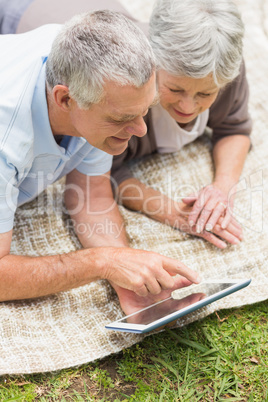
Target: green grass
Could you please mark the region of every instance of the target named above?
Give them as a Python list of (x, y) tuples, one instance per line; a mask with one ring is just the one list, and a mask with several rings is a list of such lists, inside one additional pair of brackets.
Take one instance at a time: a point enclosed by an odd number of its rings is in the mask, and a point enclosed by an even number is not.
[(238, 309), (225, 310), (180, 329), (166, 331), (147, 337), (144, 341), (113, 356), (80, 367), (52, 373), (14, 377), (5, 376), (0, 379), (0, 402), (17, 401), (130, 401), (146, 402), (203, 401), (231, 401), (268, 402), (268, 301)]

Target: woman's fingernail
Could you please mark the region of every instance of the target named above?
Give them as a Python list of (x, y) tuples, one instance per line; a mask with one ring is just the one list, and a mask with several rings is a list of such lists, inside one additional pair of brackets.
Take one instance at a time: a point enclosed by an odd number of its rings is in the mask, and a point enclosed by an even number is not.
[(207, 224), (205, 228), (207, 232), (208, 231), (211, 231), (213, 227), (212, 226), (211, 224)]
[(190, 219), (189, 224), (191, 227), (194, 226), (194, 222), (191, 220)]
[(201, 232), (201, 228), (198, 224), (196, 227), (196, 233), (200, 234)]

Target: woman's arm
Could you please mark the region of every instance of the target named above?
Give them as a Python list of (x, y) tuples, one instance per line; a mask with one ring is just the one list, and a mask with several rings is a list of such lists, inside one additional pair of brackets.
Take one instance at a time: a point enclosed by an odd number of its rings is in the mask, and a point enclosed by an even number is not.
[(201, 237), (220, 248), (225, 248), (226, 245), (223, 239), (232, 244), (237, 244), (241, 239), (241, 229), (236, 225), (231, 222), (225, 230), (223, 230), (220, 225), (222, 221), (221, 218), (215, 226), (212, 233), (205, 231), (201, 233), (197, 233), (195, 226), (191, 227), (188, 222), (188, 217), (192, 210), (192, 207), (188, 206), (182, 202), (177, 202), (158, 191), (150, 187), (148, 187), (135, 178), (131, 178), (126, 180), (119, 185), (118, 198), (119, 203), (132, 210), (141, 212), (149, 217), (187, 233)]
[(194, 203), (191, 213), (189, 215), (189, 224), (191, 227), (196, 225), (197, 231), (199, 234), (205, 229), (209, 231), (213, 229), (220, 216), (225, 215), (220, 226), (225, 230), (233, 218), (232, 213), (235, 195), (236, 187), (240, 177), (246, 157), (250, 147), (250, 140), (247, 136), (241, 135), (234, 135), (223, 138), (216, 143), (213, 152), (213, 157), (215, 169), (215, 175), (212, 184), (207, 186), (200, 190), (197, 197), (190, 197), (183, 200), (190, 204)]
[[(202, 231), (204, 227), (210, 231), (220, 215), (226, 216), (222, 223), (224, 228), (231, 219), (231, 212), (233, 205), (234, 197), (230, 197), (230, 192), (235, 193), (235, 186), (239, 179), (250, 144), (249, 136), (252, 128), (252, 122), (248, 110), (249, 88), (246, 76), (246, 72), (245, 63), (242, 61), (238, 77), (220, 91), (217, 98), (210, 108), (208, 125), (213, 131), (212, 141), (214, 146), (213, 155), (215, 173), (213, 182), (199, 191), (197, 195), (182, 200), (189, 205), (193, 205), (193, 214), (189, 216), (189, 225), (197, 225), (197, 231)], [(234, 217), (231, 222), (235, 222)]]

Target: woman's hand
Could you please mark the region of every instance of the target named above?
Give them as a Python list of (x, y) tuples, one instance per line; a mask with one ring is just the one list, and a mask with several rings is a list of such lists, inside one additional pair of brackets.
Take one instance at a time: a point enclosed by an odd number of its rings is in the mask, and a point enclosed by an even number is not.
[(187, 233), (203, 238), (212, 244), (219, 248), (224, 249), (226, 245), (225, 241), (231, 244), (238, 244), (242, 238), (242, 230), (238, 223), (233, 218), (229, 224), (224, 223), (225, 218), (221, 217), (217, 221), (211, 231), (202, 230), (202, 231), (197, 230), (196, 224), (190, 227), (189, 218), (193, 211), (193, 206), (186, 204), (193, 204), (197, 199), (197, 197), (187, 198), (184, 203), (175, 201), (158, 191), (146, 186), (137, 179), (131, 178), (121, 183), (119, 187), (120, 199), (124, 206), (130, 209), (143, 212), (146, 215), (156, 220)]
[(202, 238), (219, 248), (222, 249), (226, 248), (226, 244), (225, 241), (231, 244), (238, 244), (242, 239), (242, 230), (239, 224), (237, 224), (235, 220), (229, 223), (225, 229), (222, 228), (223, 218), (224, 217), (220, 217), (212, 230), (210, 231), (203, 230), (201, 233), (197, 232), (196, 225), (190, 226), (188, 220), (192, 212), (193, 207), (185, 204), (186, 203), (176, 203), (176, 220), (172, 215), (172, 219), (166, 219), (164, 223), (168, 224), (171, 226), (189, 234), (197, 236)]
[(197, 196), (190, 196), (182, 199), (188, 205), (192, 205), (192, 210), (189, 215), (188, 220), (190, 227), (196, 227), (196, 232), (201, 233), (205, 230), (210, 232), (214, 230), (218, 221), (222, 217), (220, 225), (221, 229), (226, 229), (230, 223), (242, 231), (240, 225), (236, 221), (232, 215), (233, 203), (233, 197), (229, 197), (228, 193), (222, 190), (215, 184), (211, 184), (201, 189)]
[(197, 196), (184, 197), (183, 201), (188, 205), (192, 205), (192, 211), (188, 219), (189, 225), (193, 227), (195, 224), (197, 233), (201, 233), (204, 229), (212, 232), (220, 217), (224, 217), (221, 223), (221, 229), (226, 229), (230, 223), (242, 229), (236, 221), (232, 214), (235, 190), (250, 146), (250, 141), (248, 137), (243, 135), (229, 135), (219, 140), (214, 146), (213, 151), (214, 170), (215, 170), (213, 183), (201, 189)]

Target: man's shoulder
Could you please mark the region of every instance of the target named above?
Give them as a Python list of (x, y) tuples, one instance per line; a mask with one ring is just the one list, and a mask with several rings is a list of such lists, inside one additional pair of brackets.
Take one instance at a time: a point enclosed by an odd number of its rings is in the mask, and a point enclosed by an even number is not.
[(25, 88), (24, 81), (34, 82), (35, 79), (39, 72), (38, 66), (42, 66), (44, 60), (49, 54), (53, 41), (61, 26), (54, 24), (52, 25), (46, 25), (26, 33), (18, 35), (13, 34), (9, 35), (0, 35), (0, 51), (1, 55), (0, 72), (0, 103), (10, 94), (11, 96), (13, 86), (17, 93), (19, 93), (20, 89)]
[[(55, 25), (51, 26), (44, 26), (32, 31), (19, 35), (2, 35), (0, 38), (1, 61), (0, 66), (0, 149), (9, 154), (13, 154), (12, 148), (23, 149), (24, 155), (30, 150), (33, 139), (32, 114), (31, 107), (37, 81), (54, 38), (61, 26)], [(19, 154), (15, 159), (20, 158)]]
[(59, 24), (48, 24), (50, 25), (45, 25), (31, 31), (21, 34), (16, 34), (0, 35), (0, 40), (1, 60), (0, 69), (2, 70), (5, 65), (12, 60), (24, 60), (25, 62), (32, 60), (32, 54), (36, 57), (43, 53), (48, 53), (50, 50), (54, 39), (62, 26)]

